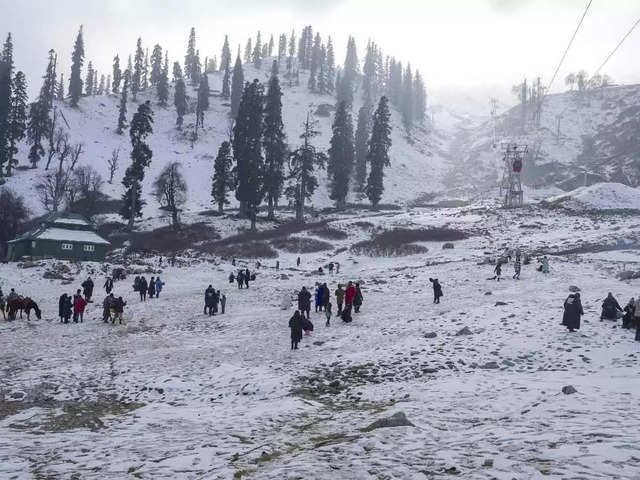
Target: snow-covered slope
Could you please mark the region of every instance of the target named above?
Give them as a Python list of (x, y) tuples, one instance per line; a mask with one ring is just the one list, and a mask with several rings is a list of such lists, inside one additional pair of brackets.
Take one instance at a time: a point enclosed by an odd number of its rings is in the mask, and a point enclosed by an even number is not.
[(565, 208), (577, 211), (592, 210), (607, 210), (630, 209), (640, 210), (640, 189), (628, 186), (618, 183), (600, 183), (590, 186), (582, 187), (568, 193), (548, 198), (545, 202), (554, 205), (560, 205)]
[[(154, 120), (154, 132), (149, 141), (154, 154), (150, 168), (146, 174), (142, 192), (148, 202), (144, 212), (145, 218), (158, 213), (157, 201), (151, 198), (151, 185), (164, 166), (170, 161), (178, 161), (183, 164), (189, 190), (186, 210), (202, 210), (211, 208), (210, 187), (214, 160), (220, 143), (229, 137), (229, 103), (217, 95), (221, 87), (222, 76), (216, 73), (209, 75), (211, 93), (210, 108), (205, 117), (205, 131), (193, 145), (190, 138), (196, 115), (191, 111), (185, 118), (185, 125), (182, 133), (175, 128), (176, 113), (173, 105), (163, 108), (157, 105), (153, 92), (139, 94), (137, 101), (128, 103), (128, 119), (132, 117), (140, 103), (149, 99), (153, 102)], [(391, 156), (392, 166), (385, 173), (385, 191), (382, 201), (386, 203), (401, 203), (440, 187), (440, 177), (446, 169), (440, 141), (423, 129), (416, 128), (409, 140), (402, 125), (399, 113), (394, 110), (392, 114), (393, 127)], [(107, 179), (107, 160), (114, 149), (120, 148), (120, 167), (113, 184), (106, 186), (105, 193), (119, 199), (123, 190), (120, 180), (129, 162), (130, 145), (128, 134), (120, 136), (115, 133), (119, 102), (118, 95), (83, 97), (77, 110), (58, 102), (56, 106), (69, 124), (69, 135), (74, 143), (83, 142), (86, 152), (79, 163), (91, 164)], [(335, 105), (335, 97), (312, 94), (308, 91), (306, 74), (302, 73), (299, 86), (289, 86), (287, 79), (282, 79), (283, 93), (283, 114), (288, 142), (293, 149), (297, 146), (302, 124), (308, 112), (314, 113), (320, 104)], [(32, 188), (45, 167), (42, 161), (37, 170), (18, 171), (7, 184), (24, 195), (34, 215), (44, 212)], [(316, 139), (317, 147), (328, 149), (333, 118), (332, 114), (328, 117), (316, 116), (321, 134)], [(320, 186), (313, 199), (313, 207), (326, 207), (333, 204), (328, 197), (325, 172), (320, 172)], [(265, 60), (263, 70), (256, 70), (251, 66), (245, 66), (245, 80), (257, 79), (267, 84), (271, 62)], [(19, 158), (21, 165), (29, 165), (26, 156), (29, 147), (22, 145)], [(354, 128), (361, 95), (356, 91), (354, 110)], [(189, 87), (189, 98), (195, 99), (195, 92)]]
[[(462, 183), (484, 187), (496, 184), (501, 174), (501, 143), (513, 142), (529, 145), (529, 154), (523, 170), (523, 180), (530, 185), (548, 185), (570, 180), (587, 172), (592, 182), (604, 179), (635, 185), (637, 181), (636, 163), (640, 155), (640, 148), (634, 148), (638, 141), (632, 133), (639, 123), (640, 85), (606, 87), (581, 93), (575, 92), (549, 95), (543, 101), (539, 127), (535, 126), (532, 120), (534, 106), (528, 105), (527, 124), (523, 134), (521, 105), (515, 106), (496, 118), (496, 143), (493, 137), (493, 121), (489, 120), (478, 126), (459, 130), (452, 154), (457, 159), (448, 177), (451, 183)], [(615, 153), (615, 158), (608, 158)]]

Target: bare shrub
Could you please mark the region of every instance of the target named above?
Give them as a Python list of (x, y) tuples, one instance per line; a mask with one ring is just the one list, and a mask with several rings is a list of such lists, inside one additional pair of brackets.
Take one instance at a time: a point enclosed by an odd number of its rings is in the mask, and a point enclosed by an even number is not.
[(286, 238), (272, 240), (271, 245), (279, 250), (283, 250), (289, 253), (301, 254), (312, 253), (328, 250), (330, 250), (334, 247), (329, 243), (312, 238), (300, 237), (290, 237)]

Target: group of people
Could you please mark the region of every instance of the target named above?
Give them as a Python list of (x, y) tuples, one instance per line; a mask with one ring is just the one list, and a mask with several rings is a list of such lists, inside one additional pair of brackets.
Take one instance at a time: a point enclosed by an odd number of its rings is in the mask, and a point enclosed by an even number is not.
[[(299, 341), (303, 338), (303, 332), (310, 333), (314, 328), (310, 318), (311, 302), (312, 294), (304, 285), (297, 295), (297, 309), (289, 321), (289, 327), (291, 331), (291, 349), (297, 349)], [(359, 282), (349, 281), (345, 289), (340, 283), (334, 292), (337, 309), (337, 315), (346, 323), (352, 322), (352, 312), (359, 313), (363, 302), (363, 296)], [(317, 282), (314, 294), (315, 306), (315, 312), (320, 313), (324, 312), (326, 320), (324, 325), (329, 328), (332, 316), (331, 293), (326, 283)], [(285, 306), (291, 305), (288, 295), (285, 299)]]
[(205, 291), (205, 302), (204, 313), (213, 316), (220, 311), (221, 315), (225, 313), (226, 305), (226, 294), (221, 294), (220, 290), (215, 290), (210, 284)]
[(229, 283), (232, 284), (236, 281), (239, 289), (245, 288), (249, 288), (249, 282), (256, 280), (256, 274), (251, 274), (250, 270), (248, 268), (244, 269), (240, 269), (234, 276), (234, 272), (230, 273), (229, 278)]
[(144, 276), (136, 276), (134, 280), (133, 286), (133, 290), (139, 293), (141, 301), (146, 301), (148, 295), (149, 298), (158, 298), (164, 286), (164, 284), (161, 280), (159, 276), (156, 278), (152, 276), (148, 282)]
[(60, 323), (69, 324), (72, 317), (74, 323), (83, 322), (85, 310), (88, 304), (92, 302), (92, 298), (94, 287), (94, 283), (90, 276), (81, 284), (82, 289), (77, 289), (75, 294), (71, 295), (72, 294), (63, 293), (59, 298), (59, 315)]
[[(493, 270), (494, 276), (489, 280), (495, 280), (499, 282), (502, 277), (503, 264), (504, 265), (511, 261), (512, 255), (509, 253), (504, 257), (499, 258)], [(514, 260), (513, 264), (514, 272), (511, 279), (520, 280), (522, 265), (522, 253), (520, 248), (516, 248), (514, 254)], [(547, 256), (544, 256), (540, 261), (540, 265), (537, 270), (547, 275), (550, 271), (549, 260)], [(528, 257), (525, 262), (528, 263)]]

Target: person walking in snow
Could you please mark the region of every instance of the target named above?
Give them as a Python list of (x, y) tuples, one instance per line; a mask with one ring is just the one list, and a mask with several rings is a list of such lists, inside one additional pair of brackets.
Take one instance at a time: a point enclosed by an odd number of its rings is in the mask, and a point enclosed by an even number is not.
[(70, 321), (72, 315), (73, 307), (72, 297), (68, 294), (64, 294), (61, 298), (61, 312), (63, 320), (63, 323), (68, 324)]
[(298, 295), (298, 310), (304, 315), (306, 312), (306, 317), (308, 320), (310, 315), (311, 293), (303, 286), (301, 290)]
[(112, 324), (115, 324), (115, 320), (119, 320), (119, 324), (123, 324), (123, 316), (124, 308), (127, 304), (123, 299), (122, 297), (119, 297), (115, 300), (114, 305), (114, 310), (115, 314), (112, 319)]
[(345, 309), (343, 310), (348, 310), (350, 314), (353, 306), (353, 301), (356, 295), (356, 288), (350, 280), (345, 291)]
[(138, 285), (138, 289), (140, 296), (141, 301), (146, 301), (148, 286), (146, 278), (143, 276), (139, 278)]
[(63, 293), (59, 298), (59, 313), (60, 323), (64, 323), (64, 311), (66, 303), (67, 294)]
[(325, 306), (326, 326), (327, 327), (329, 327), (332, 314), (332, 305), (329, 301)]
[(547, 256), (544, 256), (542, 260), (541, 271), (543, 274), (547, 274), (550, 273), (550, 269), (549, 260)]
[(618, 311), (622, 312), (623, 311), (616, 299), (615, 299), (610, 291), (602, 304), (601, 320), (617, 320), (617, 313)]
[(225, 294), (220, 294), (220, 291), (217, 291), (218, 295), (220, 304), (221, 314), (225, 314), (226, 304), (227, 299)]
[(325, 310), (327, 305), (330, 303), (330, 297), (331, 297), (329, 288), (326, 283), (322, 283), (322, 306)]
[(322, 304), (323, 288), (321, 284), (320, 283), (316, 283), (315, 296), (314, 295), (315, 301), (315, 312), (322, 311)]
[(164, 284), (165, 283), (161, 281), (160, 277), (157, 277), (155, 283), (155, 288), (156, 298), (159, 298), (160, 292), (162, 291)]
[(80, 293), (79, 289), (78, 292), (74, 297), (74, 313), (73, 317), (74, 323), (78, 323), (78, 318), (81, 324), (83, 322), (83, 317), (85, 309), (87, 302)]
[(3, 320), (7, 321), (6, 320), (5, 310), (6, 304), (2, 290), (2, 288), (0, 288), (0, 311), (1, 311), (3, 316)]
[(498, 282), (500, 281), (501, 275), (502, 265), (499, 260), (495, 268), (494, 269), (495, 277), (492, 279), (494, 279)]
[(331, 261), (328, 265), (329, 274), (332, 275), (333, 273), (334, 267), (334, 263), (332, 262)]
[(298, 268), (300, 265), (301, 260), (300, 257), (297, 257), (296, 264)]
[(89, 276), (86, 281), (81, 284), (83, 291), (84, 296), (87, 303), (91, 303), (91, 300), (94, 288), (94, 283), (91, 278), (90, 276)]
[(228, 278), (230, 284), (233, 284), (235, 281), (235, 277), (233, 273), (234, 272), (231, 272)]
[(344, 300), (345, 298), (345, 292), (343, 289), (341, 284), (338, 284), (338, 286), (334, 293), (336, 298), (337, 310), (338, 308), (337, 314), (339, 317), (342, 313)]
[(105, 298), (103, 302), (103, 322), (106, 323), (111, 319), (111, 311), (115, 305), (115, 300), (113, 293), (109, 293)]
[(148, 295), (150, 299), (154, 298), (154, 296), (156, 292), (156, 284), (155, 277), (152, 276), (149, 282), (148, 287)]
[(353, 300), (353, 304), (355, 313), (359, 313), (363, 302), (363, 297), (359, 282), (355, 284), (356, 293)]
[(248, 268), (247, 267), (244, 273), (244, 278), (245, 288), (249, 289), (249, 281), (251, 280), (251, 276), (250, 272)]
[(104, 286), (105, 290), (108, 296), (110, 294), (113, 289), (113, 281), (111, 277), (107, 277)]
[(298, 343), (302, 340), (303, 336), (303, 324), (304, 320), (300, 312), (296, 311), (289, 321), (290, 334), (291, 342), (291, 350), (295, 350), (298, 349)]
[(205, 302), (204, 313), (209, 315), (210, 316), (214, 315), (213, 314), (213, 309), (214, 295), (215, 291), (212, 286), (213, 285), (209, 285), (205, 291)]
[(437, 278), (435, 279), (429, 278), (429, 281), (432, 283), (434, 298), (433, 304), (438, 304), (440, 303), (440, 299), (443, 295), (442, 287)]
[(278, 260), (276, 263), (276, 271), (279, 271), (280, 266), (280, 262)]
[(570, 333), (580, 329), (580, 323), (581, 317), (584, 313), (581, 302), (579, 293), (571, 293), (564, 303), (564, 311), (562, 325), (566, 326)]
[(336, 272), (336, 274), (339, 274), (340, 272), (340, 264), (339, 262), (335, 262)]
[(633, 297), (632, 297), (624, 308), (624, 314), (623, 319), (622, 328), (626, 329), (630, 329), (632, 327), (634, 315), (635, 305), (635, 301)]
[(244, 274), (242, 270), (240, 270), (237, 275), (236, 278), (239, 290), (243, 288), (244, 280)]
[(521, 267), (521, 263), (520, 258), (517, 250), (516, 254), (516, 258), (514, 264), (514, 272), (513, 279), (518, 280), (520, 279)]

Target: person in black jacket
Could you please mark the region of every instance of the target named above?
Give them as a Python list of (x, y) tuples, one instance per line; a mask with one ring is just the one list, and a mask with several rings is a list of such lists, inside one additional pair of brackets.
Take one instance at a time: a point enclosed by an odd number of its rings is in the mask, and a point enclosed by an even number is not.
[(289, 327), (291, 331), (291, 350), (298, 349), (298, 343), (302, 340), (303, 334), (303, 318), (299, 311), (296, 311), (289, 321)]
[(624, 308), (624, 314), (623, 319), (622, 328), (626, 329), (630, 329), (632, 325), (635, 311), (635, 302), (634, 298), (630, 298), (629, 302)]
[(146, 278), (143, 276), (139, 278), (138, 286), (138, 290), (140, 294), (140, 297), (141, 301), (146, 301), (147, 292), (148, 286)]
[(151, 277), (151, 278), (148, 284), (148, 294), (149, 298), (154, 298), (156, 291), (156, 282), (154, 277)]
[(69, 323), (71, 318), (73, 309), (72, 298), (70, 295), (64, 294), (61, 300), (61, 311), (63, 320), (65, 324)]
[(205, 302), (204, 313), (210, 316), (214, 315), (214, 301), (215, 291), (211, 284), (205, 291)]
[(601, 320), (607, 319), (608, 320), (617, 320), (617, 313), (618, 311), (622, 312), (623, 311), (616, 299), (615, 299), (610, 291), (602, 304)]
[(435, 279), (429, 278), (430, 283), (431, 282), (433, 287), (434, 299), (433, 303), (435, 304), (439, 304), (440, 303), (440, 299), (443, 295), (441, 284), (439, 282), (437, 278)]
[[(104, 286), (105, 290), (107, 294), (108, 295), (109, 295), (113, 289), (113, 281), (111, 277), (107, 277)], [(135, 286), (134, 289), (135, 291)]]
[(564, 303), (564, 311), (562, 325), (566, 326), (570, 333), (580, 329), (580, 323), (581, 317), (584, 313), (582, 306), (579, 292), (574, 294), (570, 294)]
[(64, 323), (64, 306), (66, 302), (67, 295), (68, 294), (64, 293), (59, 297), (59, 313), (60, 323)]
[(355, 313), (359, 313), (361, 306), (363, 302), (363, 297), (359, 283), (356, 283), (355, 286), (356, 290), (356, 294), (354, 298), (353, 303)]
[(306, 318), (309, 319), (310, 313), (311, 299), (311, 295), (304, 285), (298, 295), (298, 309), (304, 317), (305, 312), (306, 314)]
[(247, 268), (244, 273), (244, 277), (245, 287), (248, 288), (249, 288), (249, 282), (251, 279), (251, 275), (249, 269)]
[(90, 276), (89, 276), (87, 280), (80, 285), (83, 287), (83, 292), (85, 299), (88, 303), (91, 303), (92, 294), (94, 289), (94, 283), (92, 280)]

